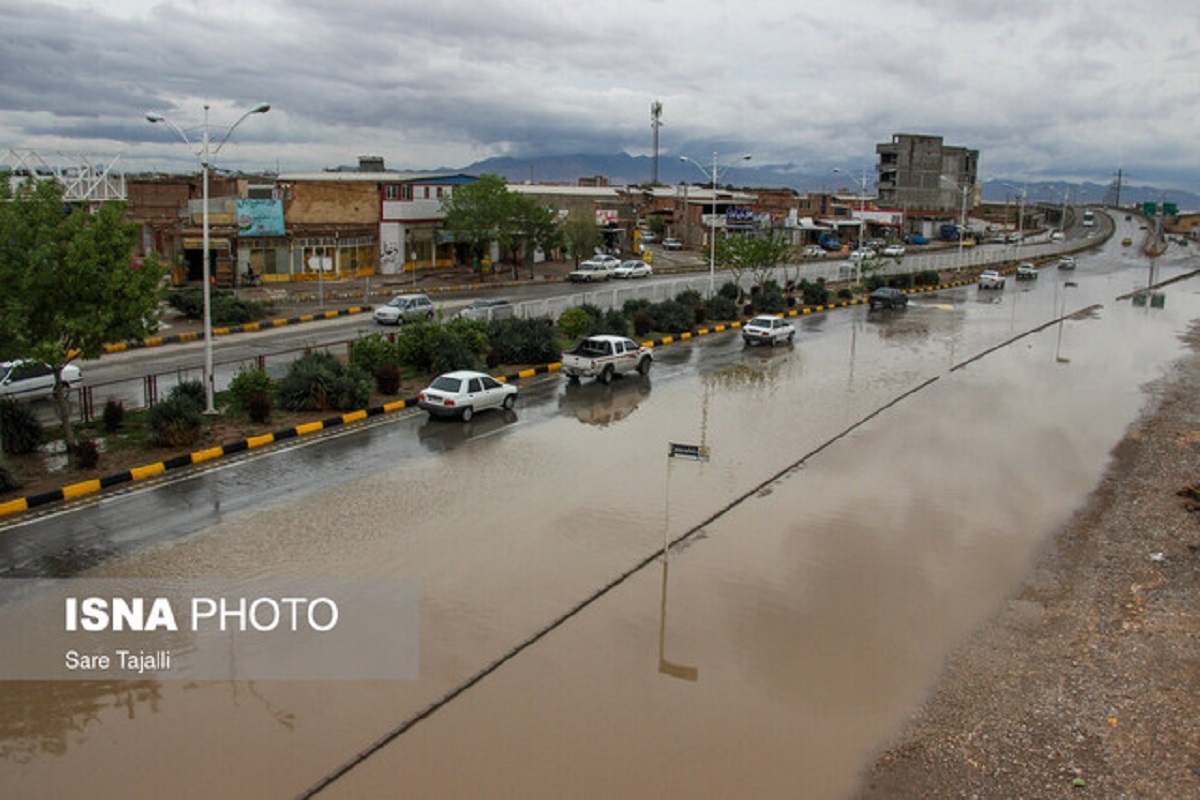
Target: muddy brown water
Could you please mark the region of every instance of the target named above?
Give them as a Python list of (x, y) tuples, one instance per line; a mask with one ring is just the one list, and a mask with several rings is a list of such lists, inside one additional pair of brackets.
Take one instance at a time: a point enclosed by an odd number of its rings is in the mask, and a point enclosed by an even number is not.
[[(731, 338), (698, 342), (662, 361), (647, 383), (580, 395), (555, 387), (543, 407), (518, 408), (526, 421), (422, 452), (399, 467), (380, 465), (330, 489), (311, 491), (283, 505), (237, 512), (187, 537), (105, 563), (89, 576), (395, 575), (420, 581), (421, 677), (410, 682), (8, 682), (0, 693), (0, 796), (296, 796), (434, 705), (434, 711), (330, 784), (322, 797), (841, 797), (853, 789), (863, 766), (921, 700), (949, 649), (1005, 601), (1056, 527), (1081, 503), (1104, 471), (1108, 452), (1145, 401), (1144, 388), (1179, 351), (1178, 336), (1199, 308), (1193, 282), (1172, 287), (1161, 310), (1113, 300), (1145, 277), (1119, 254), (1082, 260), (1072, 288), (1050, 271), (1036, 285), (981, 298), (974, 288), (916, 300), (906, 313), (882, 316), (856, 309), (802, 321), (796, 347), (746, 352)], [(1019, 340), (960, 370), (953, 366), (1058, 314), (1095, 303), (1102, 307)], [(701, 442), (713, 449), (707, 464), (666, 459), (670, 441)], [(642, 560), (646, 564), (515, 655), (513, 651)], [(661, 559), (664, 537), (680, 537), (710, 519)], [(484, 672), (481, 680), (441, 706), (441, 700)]]

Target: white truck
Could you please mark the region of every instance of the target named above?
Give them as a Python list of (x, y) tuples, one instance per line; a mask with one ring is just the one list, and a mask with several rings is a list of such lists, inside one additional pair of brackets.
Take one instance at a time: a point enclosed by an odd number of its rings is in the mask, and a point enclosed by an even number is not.
[(652, 350), (626, 337), (613, 335), (595, 335), (584, 339), (574, 350), (563, 353), (561, 358), (562, 370), (572, 381), (585, 377), (597, 378), (601, 383), (608, 384), (615, 375), (635, 371), (643, 375), (649, 372), (653, 359)]

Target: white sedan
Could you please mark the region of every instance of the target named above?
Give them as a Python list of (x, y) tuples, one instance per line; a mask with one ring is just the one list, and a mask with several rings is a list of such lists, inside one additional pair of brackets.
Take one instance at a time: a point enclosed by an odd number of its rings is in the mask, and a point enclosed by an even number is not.
[[(0, 362), (0, 396), (22, 399), (30, 399), (50, 396), (53, 392), (55, 381), (53, 368), (35, 360), (19, 359), (14, 361)], [(61, 381), (70, 389), (82, 381), (82, 371), (75, 365), (66, 364), (60, 372)]]
[(900, 257), (905, 255), (906, 250), (902, 245), (896, 244), (891, 244), (882, 249), (881, 254), (886, 257)]
[(742, 337), (746, 345), (769, 344), (773, 346), (778, 342), (790, 343), (794, 341), (796, 331), (793, 325), (785, 319), (778, 317), (766, 315), (761, 315), (753, 318), (742, 326)]
[(626, 260), (613, 270), (612, 277), (617, 278), (638, 278), (651, 276), (653, 273), (651, 266), (643, 260)]
[(477, 411), (493, 408), (511, 409), (516, 402), (518, 391), (517, 386), (501, 382), (486, 374), (472, 371), (462, 370), (440, 375), (418, 395), (419, 406), (433, 417), (457, 417), (465, 422), (470, 420)]

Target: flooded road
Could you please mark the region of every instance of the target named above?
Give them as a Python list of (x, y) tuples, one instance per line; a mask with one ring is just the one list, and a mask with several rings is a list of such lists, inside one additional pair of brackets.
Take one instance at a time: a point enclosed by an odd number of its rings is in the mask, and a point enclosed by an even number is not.
[[(107, 500), (31, 530), (5, 529), (6, 558), (43, 563), (29, 537), (95, 533), (76, 568), (89, 577), (402, 577), (420, 582), (420, 678), (393, 682), (8, 682), (0, 692), (0, 796), (294, 796), (320, 786), (329, 797), (844, 796), (862, 768), (922, 698), (948, 650), (1005, 601), (1044, 542), (1097, 484), (1110, 450), (1145, 401), (1144, 389), (1181, 350), (1177, 337), (1200, 309), (1195, 280), (1166, 287), (1162, 309), (1114, 299), (1150, 281), (1146, 262), (1112, 245), (1102, 254), (1083, 255), (1073, 274), (1044, 268), (1040, 279), (988, 294), (971, 287), (915, 297), (906, 313), (869, 313), (862, 307), (798, 319), (795, 347), (746, 350), (730, 335), (664, 348), (650, 378), (571, 387), (557, 378), (528, 385), (513, 418), (480, 416), (468, 430), (415, 417), (265, 459), (251, 459), (189, 482)], [(707, 463), (667, 459), (668, 442), (704, 443), (713, 454)], [(1194, 268), (1182, 253), (1158, 260), (1160, 281)], [(1089, 311), (1021, 336), (1081, 308)], [(663, 560), (664, 539), (679, 542)]]

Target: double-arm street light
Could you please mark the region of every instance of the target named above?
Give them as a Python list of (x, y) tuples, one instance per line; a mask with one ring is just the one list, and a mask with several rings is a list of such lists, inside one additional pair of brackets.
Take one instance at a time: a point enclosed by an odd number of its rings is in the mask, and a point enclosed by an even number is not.
[[(209, 104), (204, 104), (204, 120), (201, 127), (202, 137), (200, 148), (194, 152), (201, 166), (203, 190), (202, 228), (203, 232), (203, 285), (202, 292), (203, 300), (204, 362), (205, 414), (215, 414), (214, 391), (210, 272), (209, 178), (211, 158), (217, 154), (236, 128), (250, 115), (265, 113), (271, 108), (268, 104), (263, 103), (246, 112), (228, 128), (219, 143), (210, 150)], [(152, 123), (163, 123), (177, 134), (190, 149), (196, 148), (185, 131), (160, 113), (146, 113), (146, 119)]]
[[(712, 194), (712, 212), (710, 216), (710, 280), (709, 297), (715, 296), (715, 262), (717, 185), (720, 174), (717, 161), (718, 154), (714, 152), (712, 158), (711, 184)], [(709, 174), (706, 168), (698, 162), (688, 156), (681, 156), (679, 160), (695, 165), (707, 178)], [(724, 166), (721, 172), (726, 171), (739, 161), (751, 160), (751, 154), (741, 155), (738, 160)]]
[(958, 266), (963, 267), (962, 259), (965, 236), (967, 227), (966, 220), (966, 207), (969, 185), (964, 183), (960, 186), (958, 182), (944, 175), (938, 178), (945, 185), (949, 185), (961, 192), (962, 198), (958, 237), (959, 244), (958, 251)]
[[(867, 169), (864, 165), (861, 169), (860, 215), (857, 259), (855, 260), (856, 272), (856, 282), (861, 283), (861, 267), (863, 258), (864, 244), (864, 235), (866, 222), (865, 213), (867, 178)], [(836, 173), (849, 174), (840, 168), (835, 167), (832, 171)]]

